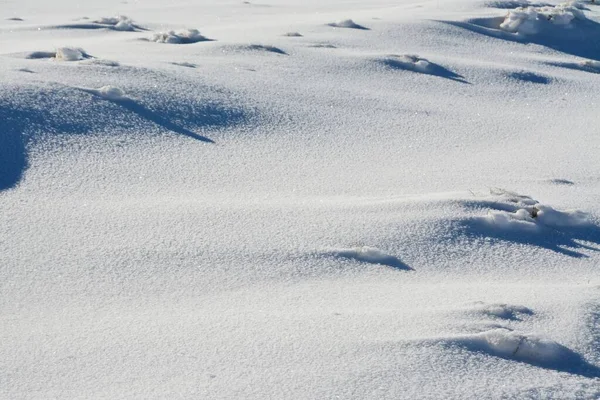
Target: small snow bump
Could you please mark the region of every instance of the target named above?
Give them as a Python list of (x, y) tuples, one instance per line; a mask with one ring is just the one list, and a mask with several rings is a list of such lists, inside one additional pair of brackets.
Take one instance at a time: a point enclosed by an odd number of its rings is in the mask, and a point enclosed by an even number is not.
[(399, 269), (408, 270), (412, 270), (412, 268), (407, 265), (398, 258), (374, 247), (362, 246), (363, 247), (333, 249), (327, 250), (322, 253), (323, 255), (349, 259), (372, 264), (378, 264), (388, 266)]
[(585, 20), (586, 18), (582, 10), (582, 7), (575, 2), (568, 2), (553, 6), (543, 6), (537, 7), (533, 6), (523, 7), (518, 7), (509, 11), (503, 22), (500, 24), (499, 28), (508, 32), (526, 35), (534, 35), (538, 33), (549, 26), (562, 27), (570, 26), (574, 20)]
[(189, 44), (211, 40), (201, 34), (199, 30), (195, 29), (188, 29), (183, 31), (177, 32), (173, 31), (161, 32), (154, 34), (150, 41), (159, 43), (178, 44)]
[(133, 23), (133, 21), (127, 16), (120, 15), (115, 17), (103, 17), (97, 20), (93, 21), (95, 23), (100, 25), (104, 25), (118, 31), (135, 31), (141, 28)]
[(355, 29), (364, 30), (368, 30), (370, 29), (366, 27), (356, 23), (351, 19), (344, 19), (346, 20), (342, 20), (335, 22), (329, 23), (328, 25), (332, 27), (343, 28)]
[(96, 94), (101, 97), (110, 100), (118, 100), (126, 98), (125, 93), (123, 90), (117, 87), (108, 85), (100, 88), (96, 90)]

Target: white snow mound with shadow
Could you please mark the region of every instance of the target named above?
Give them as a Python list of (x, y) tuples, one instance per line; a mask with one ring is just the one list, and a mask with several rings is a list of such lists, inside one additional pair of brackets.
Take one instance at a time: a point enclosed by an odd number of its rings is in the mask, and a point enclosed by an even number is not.
[(548, 205), (544, 205), (533, 199), (527, 196), (523, 196), (510, 192), (501, 192), (501, 197), (508, 202), (515, 204), (516, 211), (490, 210), (485, 218), (486, 221), (499, 228), (506, 229), (519, 229), (535, 231), (540, 225), (553, 228), (560, 228), (577, 227), (593, 225), (593, 222), (588, 214), (579, 210), (573, 210), (559, 211)]
[(109, 86), (104, 86), (100, 88), (95, 91), (97, 95), (103, 98), (110, 100), (117, 100), (126, 98), (125, 96), (125, 92), (121, 89), (120, 88), (108, 85)]
[(427, 59), (421, 58), (417, 55), (390, 55), (385, 60), (388, 64), (392, 64), (396, 67), (398, 67), (417, 72), (427, 73), (431, 73), (431, 64)]
[(354, 22), (352, 19), (347, 19), (338, 21), (327, 24), (332, 27), (344, 28), (355, 29), (359, 29), (366, 30), (367, 28)]
[(150, 40), (154, 42), (160, 43), (177, 44), (186, 44), (199, 42), (204, 41), (208, 41), (209, 39), (201, 34), (198, 29), (188, 29), (180, 32), (170, 31), (165, 32), (161, 32), (154, 34)]
[(535, 334), (524, 334), (509, 330), (500, 328), (491, 330), (476, 334), (463, 336), (443, 341), (463, 346), (475, 351), (482, 351), (491, 355), (507, 359), (511, 359), (531, 364), (550, 367), (560, 365), (562, 362), (573, 358), (573, 352), (558, 343), (554, 341)]
[(64, 47), (59, 47), (56, 52), (55, 59), (61, 61), (78, 61), (83, 59), (88, 58), (84, 50), (80, 48)]
[(136, 27), (133, 22), (130, 18), (126, 16), (121, 15), (114, 17), (104, 17), (94, 21), (96, 23), (113, 27), (113, 29), (121, 31), (134, 31)]
[(510, 11), (500, 26), (500, 28), (506, 31), (526, 35), (531, 35), (537, 33), (549, 24), (557, 26), (568, 27), (576, 19), (582, 20), (586, 19), (579, 3), (575, 2), (568, 2), (554, 6), (530, 7), (519, 7)]
[(411, 269), (398, 258), (375, 247), (363, 246), (362, 247), (331, 249), (322, 252), (323, 255), (349, 259), (372, 264), (378, 264), (401, 269)]

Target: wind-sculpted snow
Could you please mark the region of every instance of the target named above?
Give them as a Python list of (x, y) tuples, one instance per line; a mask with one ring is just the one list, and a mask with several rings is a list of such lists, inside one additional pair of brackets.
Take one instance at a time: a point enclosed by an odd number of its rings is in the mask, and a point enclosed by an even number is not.
[(377, 61), (385, 66), (394, 69), (405, 70), (429, 75), (433, 75), (453, 80), (464, 83), (468, 83), (464, 79), (464, 77), (428, 60), (415, 55), (390, 55), (380, 59)]
[(581, 3), (570, 2), (554, 6), (526, 7), (519, 7), (508, 12), (505, 17), (476, 18), (463, 22), (447, 21), (447, 23), (484, 35), (519, 43), (529, 43), (541, 45), (559, 52), (598, 61), (600, 60), (600, 51), (594, 38), (600, 33), (600, 25), (596, 20), (587, 18), (586, 14), (587, 10)]
[(598, 249), (585, 243), (600, 244), (600, 227), (596, 219), (591, 215), (580, 210), (557, 210), (549, 205), (542, 204), (530, 197), (499, 189), (493, 189), (493, 196), (489, 199), (477, 201), (468, 201), (463, 204), (469, 208), (479, 209), (488, 213), (483, 216), (468, 218), (460, 222), (461, 228), (469, 235), (491, 237), (514, 242), (527, 244), (552, 250), (567, 255), (578, 257), (583, 257), (581, 250), (597, 251)]
[(449, 346), (460, 346), (472, 351), (485, 353), (493, 356), (525, 363), (539, 367), (594, 378), (600, 377), (600, 368), (587, 362), (581, 355), (558, 343), (541, 335), (522, 333), (506, 329), (494, 329), (481, 333), (440, 339), (439, 342)]
[(328, 25), (332, 27), (341, 28), (355, 29), (362, 30), (370, 30), (367, 27), (360, 25), (356, 23), (351, 19), (344, 19), (346, 20), (342, 20), (335, 22), (329, 23)]
[(29, 53), (25, 56), (28, 59), (52, 59), (56, 61), (68, 61), (66, 62), (78, 61), (93, 58), (86, 51), (81, 48), (69, 47), (59, 47), (55, 51), (51, 52), (41, 51), (37, 51)]
[(596, 2), (562, 5), (520, 0), (224, 1), (120, 1), (111, 3), (31, 0), (2, 2), (0, 28), (0, 398), (265, 399), (461, 399), (598, 399), (600, 395), (600, 201), (600, 138), (598, 124), (600, 6)]
[(195, 43), (200, 42), (210, 41), (211, 40), (201, 34), (199, 30), (195, 29), (189, 29), (179, 32), (171, 31), (155, 33), (149, 41), (160, 43), (177, 44), (191, 44)]
[(362, 246), (364, 247), (332, 249), (325, 251), (321, 254), (341, 258), (352, 259), (361, 262), (372, 264), (379, 264), (402, 270), (413, 270), (398, 258), (374, 247)]
[[(4, 93), (14, 92), (11, 96), (4, 95), (0, 100), (0, 114), (6, 125), (2, 138), (6, 155), (0, 159), (0, 167), (4, 172), (0, 182), (0, 190), (10, 188), (19, 182), (28, 164), (27, 145), (52, 135), (141, 134), (147, 135), (156, 130), (184, 136), (204, 142), (214, 141), (197, 130), (216, 129), (243, 123), (246, 117), (241, 105), (232, 104), (216, 89), (189, 82), (168, 74), (138, 69), (119, 70), (118, 66), (111, 64), (111, 68), (103, 70), (116, 76), (128, 77), (117, 81), (126, 83), (132, 95), (126, 96), (124, 89), (111, 85), (104, 85), (98, 89), (54, 84), (31, 84), (5, 87)], [(140, 80), (152, 75), (166, 84), (161, 91), (149, 91), (139, 84)], [(76, 60), (83, 53), (79, 50), (61, 49), (61, 59)], [(172, 89), (183, 86), (197, 91), (176, 91)], [(103, 64), (97, 65), (89, 64), (85, 68), (106, 68)], [(107, 100), (99, 103), (95, 98)], [(105, 82), (111, 82), (111, 78), (105, 78)]]

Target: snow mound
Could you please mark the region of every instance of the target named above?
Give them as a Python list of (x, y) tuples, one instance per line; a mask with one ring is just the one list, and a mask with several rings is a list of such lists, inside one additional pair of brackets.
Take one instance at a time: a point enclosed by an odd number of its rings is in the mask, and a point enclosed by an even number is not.
[(188, 44), (200, 42), (205, 41), (209, 41), (211, 40), (204, 36), (196, 29), (189, 29), (179, 32), (171, 31), (165, 32), (161, 32), (154, 34), (150, 41), (159, 43), (178, 44)]
[(352, 19), (345, 19), (347, 20), (342, 20), (335, 22), (329, 23), (328, 25), (332, 27), (343, 28), (356, 29), (363, 30), (367, 30), (370, 28), (367, 28), (354, 22)]
[(431, 63), (427, 60), (416, 55), (390, 55), (383, 59), (383, 63), (386, 65), (397, 68), (405, 69), (417, 72), (426, 73), (432, 73), (432, 67)]
[(116, 100), (125, 98), (125, 92), (121, 89), (117, 87), (111, 86), (104, 86), (99, 89), (98, 90), (99, 95), (104, 98), (111, 100)]
[(446, 345), (463, 347), (470, 351), (486, 353), (492, 356), (525, 363), (543, 368), (572, 373), (588, 377), (597, 377), (599, 373), (599, 368), (588, 362), (579, 354), (555, 341), (535, 333), (521, 333), (505, 328), (495, 328), (483, 332), (444, 339), (438, 342)]
[(373, 264), (378, 264), (406, 270), (413, 270), (398, 258), (374, 247), (362, 246), (363, 247), (347, 248), (333, 249), (323, 252), (324, 255), (343, 258), (351, 259), (362, 262)]
[(526, 307), (518, 305), (514, 305), (499, 303), (488, 304), (481, 302), (476, 302), (473, 311), (483, 314), (490, 317), (508, 320), (520, 320), (522, 315), (533, 315), (533, 311)]
[(599, 72), (600, 72), (600, 61), (592, 60), (586, 60), (581, 63), (581, 66), (586, 69), (595, 70)]
[(110, 26), (113, 29), (121, 31), (135, 31), (137, 27), (129, 17), (120, 15), (122, 16), (110, 17), (104, 17), (92, 22), (102, 25)]
[(514, 209), (489, 211), (486, 217), (487, 221), (497, 227), (503, 229), (509, 229), (513, 228), (536, 231), (540, 225), (553, 228), (577, 227), (594, 225), (588, 214), (578, 210), (573, 210), (559, 211), (548, 205), (542, 204), (528, 196), (524, 196), (508, 191), (497, 190), (494, 192), (501, 198), (510, 203), (514, 204)]
[(574, 20), (582, 20), (586, 19), (581, 6), (578, 2), (567, 2), (555, 6), (527, 7), (519, 7), (509, 12), (502, 23), (500, 24), (500, 28), (511, 33), (516, 33), (524, 35), (531, 35), (539, 33), (542, 30), (551, 25), (565, 27), (569, 27)]
[(431, 75), (440, 77), (463, 83), (468, 83), (463, 76), (458, 74), (451, 70), (438, 64), (433, 63), (428, 60), (417, 55), (408, 54), (402, 55), (391, 54), (384, 57), (375, 59), (374, 62), (388, 68), (398, 70), (410, 71), (428, 75)]
[(564, 346), (554, 341), (535, 334), (523, 334), (505, 329), (499, 328), (480, 333), (457, 338), (449, 341), (466, 347), (475, 351), (482, 351), (497, 357), (519, 361), (548, 368), (563, 369), (574, 361), (581, 361), (578, 355)]
[(83, 49), (79, 48), (66, 47), (62, 47), (57, 49), (55, 56), (55, 59), (61, 61), (77, 61), (89, 58), (89, 56)]

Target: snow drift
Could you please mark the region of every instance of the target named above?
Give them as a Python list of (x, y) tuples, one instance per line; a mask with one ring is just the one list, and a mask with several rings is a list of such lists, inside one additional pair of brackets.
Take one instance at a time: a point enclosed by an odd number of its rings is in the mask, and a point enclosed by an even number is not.
[(371, 264), (378, 264), (388, 266), (399, 269), (409, 270), (413, 270), (398, 258), (374, 247), (362, 246), (363, 247), (333, 249), (322, 252), (323, 255), (336, 257), (350, 259)]
[(188, 29), (180, 32), (171, 31), (155, 33), (150, 40), (151, 41), (159, 43), (178, 44), (189, 44), (211, 40), (201, 34), (199, 30), (195, 29)]
[(525, 35), (531, 35), (536, 34), (545, 29), (552, 26), (568, 28), (574, 20), (582, 20), (587, 19), (581, 9), (583, 7), (577, 2), (569, 2), (560, 4), (555, 6), (530, 7), (519, 7), (510, 11), (503, 22), (501, 23), (500, 28), (509, 32)]

